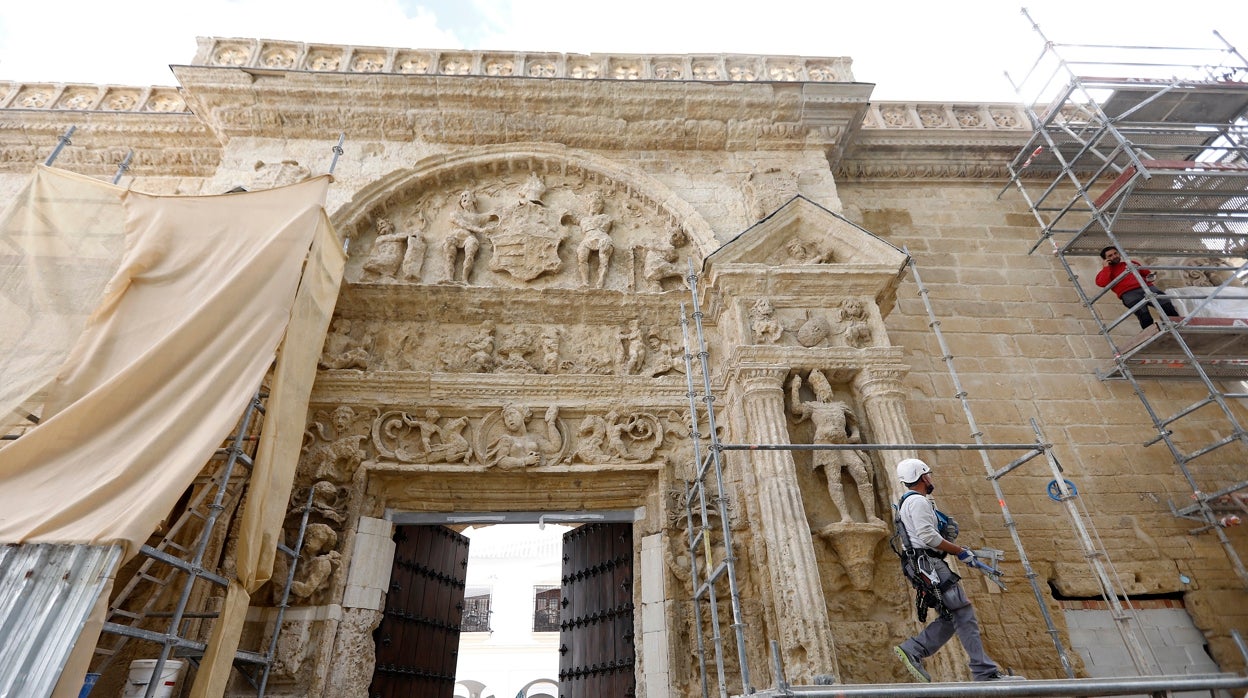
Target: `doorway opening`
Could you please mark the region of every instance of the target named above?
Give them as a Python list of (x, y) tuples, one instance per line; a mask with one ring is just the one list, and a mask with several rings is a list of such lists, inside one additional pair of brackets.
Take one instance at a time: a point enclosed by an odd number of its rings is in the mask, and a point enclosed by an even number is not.
[(378, 659), (369, 694), (381, 697), (419, 695), (435, 698), (576, 698), (631, 694), (635, 689), (634, 605), (632, 512), (596, 512), (587, 514), (481, 515), (438, 515), (439, 522), (425, 522), (431, 515), (394, 515), (396, 551), (383, 619), (374, 636)]

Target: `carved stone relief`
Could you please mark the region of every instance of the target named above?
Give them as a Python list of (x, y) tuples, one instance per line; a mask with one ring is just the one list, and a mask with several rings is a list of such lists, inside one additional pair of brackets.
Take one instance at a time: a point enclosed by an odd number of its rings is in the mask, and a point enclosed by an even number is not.
[(321, 369), (473, 373), (631, 375), (650, 377), (683, 374), (685, 369), (683, 344), (676, 329), (633, 322), (623, 327), (602, 325), (504, 324), (487, 321), (471, 326), (443, 324), (433, 333), (421, 322), (400, 320), (389, 321), (336, 317), (331, 325), (319, 365)]
[(748, 310), (751, 341), (756, 344), (799, 345), (806, 348), (843, 346), (857, 348), (873, 346), (875, 341), (871, 312), (865, 300), (851, 297), (845, 299), (830, 309), (814, 308), (776, 308), (768, 298), (757, 299)]
[(663, 444), (665, 428), (657, 417), (647, 412), (627, 413), (618, 409), (612, 409), (602, 416), (591, 414), (583, 418), (577, 433), (577, 445), (573, 454), (574, 460), (588, 464), (597, 464), (611, 461), (648, 462)]
[(462, 416), (452, 419), (444, 419), (437, 408), (426, 408), (420, 415), (414, 416), (407, 412), (392, 411), (382, 414), (374, 423), (372, 430), (373, 442), (379, 456), (401, 462), (448, 463), (468, 463), (474, 460), (474, 452), (471, 445), (472, 434), (469, 418)]
[[(422, 189), (419, 193), (389, 201), (371, 217), (370, 229), (355, 233), (348, 275), (359, 283), (406, 283), (608, 289), (655, 292), (679, 288), (693, 250), (675, 219), (631, 190), (595, 176), (530, 171), (526, 174), (487, 175)], [(426, 255), (437, 257), (437, 263), (424, 263)]]
[[(669, 464), (678, 478), (691, 475), (694, 458), (687, 415), (671, 412), (662, 417), (643, 408), (623, 406), (583, 413), (579, 418), (563, 419), (557, 406), (551, 406), (538, 418), (531, 407), (510, 402), (499, 409), (480, 416), (468, 413), (446, 418), (438, 408), (394, 409), (382, 412), (371, 424), (371, 443), (379, 461), (435, 465), (460, 465), (510, 470), (550, 465), (652, 464), (657, 462)], [(341, 510), (346, 500), (344, 489), (325, 479), (313, 485), (312, 516), (337, 525), (342, 522)], [(301, 504), (292, 508), (301, 513), (305, 507)]]
[(349, 369), (368, 370), (370, 361), (370, 345), (372, 341), (372, 335), (357, 336), (352, 332), (363, 324), (355, 324), (349, 319), (338, 317), (333, 320), (329, 329), (321, 358), (317, 366), (322, 369)]
[(783, 328), (775, 318), (775, 312), (769, 300), (765, 298), (759, 298), (750, 309), (750, 323), (755, 343), (762, 344), (774, 344), (779, 341), (783, 333)]
[[(811, 451), (811, 467), (826, 480), (828, 494), (840, 517), (840, 523), (853, 523), (856, 510), (863, 512), (861, 522), (872, 523), (881, 522), (876, 513), (873, 465), (863, 452), (849, 449)], [(789, 411), (798, 423), (809, 420), (813, 427), (812, 444), (847, 445), (862, 442), (858, 417), (848, 404), (836, 398), (830, 383), (822, 371), (812, 370), (806, 379), (814, 395), (814, 400), (804, 400), (800, 392), (803, 382), (799, 373), (791, 377), (789, 384)], [(848, 475), (857, 490), (858, 507), (850, 508), (842, 481), (842, 474)]]
[(351, 481), (357, 468), (367, 456), (362, 444), (368, 440), (367, 431), (362, 425), (360, 417), (353, 408), (344, 405), (336, 408), (329, 414), (319, 411), (315, 414), (317, 418), (306, 431), (300, 467), (306, 481), (326, 480), (333, 483), (344, 484)]
[(255, 174), (250, 185), (254, 189), (265, 189), (289, 185), (303, 181), (311, 175), (311, 170), (295, 160), (283, 160), (278, 162), (272, 162), (256, 161), (253, 167)]
[(835, 262), (835, 257), (833, 250), (824, 248), (815, 242), (806, 240), (799, 237), (794, 237), (785, 244), (784, 248), (786, 257), (783, 263), (794, 264), (825, 264)]
[(872, 344), (873, 338), (865, 303), (859, 298), (847, 298), (840, 303), (840, 326), (847, 345), (856, 348), (861, 348)]
[(425, 256), (426, 246), (423, 236), (417, 233), (396, 230), (395, 225), (387, 218), (377, 218), (376, 224), (377, 234), (367, 258), (363, 264), (361, 280), (389, 283), (419, 279)]
[(566, 436), (568, 430), (558, 419), (559, 408), (555, 405), (548, 408), (540, 423), (529, 426), (532, 419), (532, 408), (514, 403), (508, 403), (500, 410), (485, 417), (478, 432), (478, 451), (488, 467), (496, 467), (502, 470), (513, 470), (558, 463), (572, 440)]

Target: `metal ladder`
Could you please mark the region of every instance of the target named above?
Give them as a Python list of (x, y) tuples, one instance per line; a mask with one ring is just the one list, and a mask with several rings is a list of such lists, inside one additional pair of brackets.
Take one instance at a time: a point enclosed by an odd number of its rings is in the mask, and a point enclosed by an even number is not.
[[(162, 648), (144, 696), (153, 697), (166, 661), (175, 655), (197, 661), (207, 649), (206, 643), (184, 637), (186, 621), (217, 618), (216, 612), (187, 611), (196, 581), (202, 580), (223, 589), (229, 586), (229, 579), (204, 567), (204, 556), (215, 534), (223, 512), (231, 509), (241, 500), (249, 480), (267, 395), (262, 390), (253, 397), (234, 432), (213, 456), (211, 474), (201, 477), (202, 485), (195, 489), (181, 514), (156, 545), (144, 545), (140, 548), (141, 564), (112, 602), (103, 630), (111, 641), (101, 640), (95, 651), (98, 658), (94, 671), (101, 673), (109, 667), (132, 638), (159, 644)], [(273, 632), (264, 653), (238, 649), (234, 665), (262, 697), (268, 680), (307, 525), (312, 493), (309, 489), (294, 546), (278, 544), (278, 551), (290, 559)], [(168, 618), (164, 633), (140, 627), (147, 620)], [(156, 610), (168, 607), (173, 591), (177, 593), (173, 612)], [(141, 599), (137, 609), (126, 609), (127, 602)]]
[[(733, 618), (732, 626), (737, 650), (743, 695), (753, 693), (746, 651), (742, 607), (735, 567), (734, 547), (727, 508), (729, 500), (724, 493), (722, 456), (714, 412), (714, 398), (710, 385), (708, 356), (697, 289), (697, 276), (690, 260), (687, 279), (691, 295), (696, 338), (690, 337), (689, 320), (685, 306), (681, 305), (681, 323), (685, 349), (684, 356), (695, 470), (694, 479), (686, 483), (684, 502), (689, 536), (689, 549), (702, 695), (709, 698), (708, 660), (703, 631), (702, 603), (709, 604), (714, 657), (719, 697), (728, 698), (724, 659), (725, 648), (719, 616), (717, 584), (727, 580)], [(699, 432), (698, 395), (693, 382), (693, 359), (696, 354), (703, 379), (703, 400), (709, 441), (705, 457), (701, 453), (703, 435)], [(715, 563), (711, 538), (717, 532), (711, 522), (712, 514), (719, 517), (718, 532), (725, 551), (723, 560)], [(700, 567), (705, 576), (699, 577)]]

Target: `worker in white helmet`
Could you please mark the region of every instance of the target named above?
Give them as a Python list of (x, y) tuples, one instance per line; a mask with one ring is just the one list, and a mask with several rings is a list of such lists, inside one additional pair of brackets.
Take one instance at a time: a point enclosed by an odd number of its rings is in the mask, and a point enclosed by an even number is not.
[(907, 490), (898, 505), (897, 525), (907, 539), (903, 544), (917, 558), (918, 566), (931, 577), (940, 580), (927, 591), (934, 595), (933, 607), (940, 611), (938, 617), (917, 635), (894, 647), (894, 651), (915, 679), (922, 682), (931, 682), (930, 676), (923, 667), (923, 660), (933, 655), (956, 633), (970, 660), (969, 665), (975, 681), (1020, 680), (1024, 677), (1003, 673), (985, 651), (975, 613), (959, 582), (960, 578), (949, 567), (944, 558), (950, 553), (968, 565), (974, 563), (974, 552), (949, 540), (956, 537), (956, 522), (952, 528), (948, 525), (949, 517), (941, 516), (928, 496), (934, 491), (931, 468), (920, 459), (908, 458), (897, 463), (896, 472), (900, 481)]

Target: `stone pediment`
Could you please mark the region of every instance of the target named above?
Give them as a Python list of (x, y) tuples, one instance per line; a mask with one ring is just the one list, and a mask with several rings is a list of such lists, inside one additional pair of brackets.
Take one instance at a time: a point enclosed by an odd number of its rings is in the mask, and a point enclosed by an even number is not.
[(873, 299), (883, 317), (893, 306), (896, 289), (905, 271), (907, 256), (901, 249), (849, 220), (799, 195), (709, 255), (702, 268), (712, 286), (727, 294), (814, 299), (851, 296)]
[(722, 246), (708, 257), (707, 263), (716, 265), (739, 264), (765, 264), (769, 266), (803, 266), (815, 264), (852, 265), (881, 265), (897, 267), (905, 262), (906, 255), (902, 250), (858, 225), (802, 196), (798, 195), (765, 218)]

